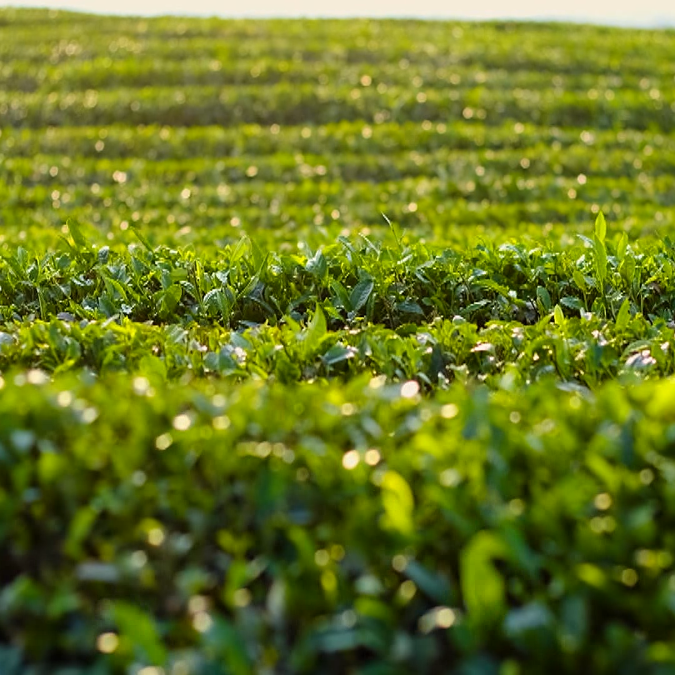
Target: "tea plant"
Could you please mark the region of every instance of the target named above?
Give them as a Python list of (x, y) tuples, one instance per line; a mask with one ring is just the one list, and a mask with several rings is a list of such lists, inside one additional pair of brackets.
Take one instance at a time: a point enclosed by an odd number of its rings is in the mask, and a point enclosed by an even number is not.
[(669, 675), (675, 671), (674, 314), (675, 309), (673, 33), (548, 24), (336, 21), (245, 21), (105, 18), (59, 12), (0, 9), (0, 674), (5, 675), (244, 675), (251, 673), (522, 675), (576, 673)]

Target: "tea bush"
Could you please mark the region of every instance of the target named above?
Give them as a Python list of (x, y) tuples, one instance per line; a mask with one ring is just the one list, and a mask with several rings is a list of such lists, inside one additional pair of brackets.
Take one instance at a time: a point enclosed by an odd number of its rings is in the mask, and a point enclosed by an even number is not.
[(0, 11), (0, 675), (229, 675), (303, 673), (502, 675), (675, 673), (675, 412), (674, 81), (675, 33), (547, 24), (368, 21), (232, 21), (176, 18), (136, 19), (8, 8)]

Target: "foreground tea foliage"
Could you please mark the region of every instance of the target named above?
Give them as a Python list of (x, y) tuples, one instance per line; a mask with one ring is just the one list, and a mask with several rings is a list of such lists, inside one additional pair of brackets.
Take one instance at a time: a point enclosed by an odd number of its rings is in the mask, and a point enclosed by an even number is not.
[(77, 223), (71, 222), (72, 239), (63, 241), (62, 251), (39, 256), (22, 249), (0, 261), (0, 308), (6, 324), (0, 335), (0, 367), (24, 366), (55, 372), (86, 368), (96, 373), (147, 368), (171, 380), (185, 374), (226, 376), (231, 379), (270, 378), (288, 383), (320, 377), (348, 378), (363, 372), (398, 380), (415, 379), (428, 388), (443, 387), (455, 379), (492, 380), (506, 373), (522, 385), (552, 374), (563, 380), (589, 386), (621, 374), (640, 376), (668, 375), (675, 371), (672, 347), (675, 249), (669, 241), (644, 247), (628, 245), (625, 235), (609, 243), (604, 218), (599, 216), (593, 241), (582, 237), (582, 246), (559, 250), (511, 245), (477, 247), (463, 252), (418, 245), (392, 249), (365, 240), (357, 244), (345, 239), (334, 245), (305, 255), (267, 253), (245, 240), (225, 249), (214, 262), (196, 256), (194, 252), (136, 245), (121, 253), (89, 244)]
[(420, 399), (416, 383), (388, 384), (381, 378), (356, 378), (349, 383), (293, 386), (196, 382), (168, 388), (155, 377), (64, 377), (52, 384), (37, 370), (7, 378), (0, 397), (3, 547), (2, 630), (17, 646), (2, 653), (21, 673), (21, 653), (53, 661), (92, 660), (95, 644), (117, 646), (92, 672), (114, 672), (125, 663), (149, 663), (190, 672), (345, 672), (360, 665), (358, 672), (439, 672), (493, 672), (544, 672), (670, 672), (672, 662), (673, 540), (672, 442), (674, 381), (668, 379), (627, 389), (609, 383), (592, 394), (546, 381), (520, 391), (453, 388), (431, 400)]
[(591, 663), (594, 672), (670, 672), (675, 665), (669, 626), (675, 600), (671, 514), (673, 356), (673, 249), (668, 241), (643, 245), (608, 239), (602, 216), (592, 238), (566, 250), (483, 245), (462, 252), (419, 245), (395, 248), (346, 240), (305, 255), (264, 252), (244, 239), (212, 261), (189, 250), (153, 248), (144, 241), (119, 252), (90, 243), (74, 221), (59, 251), (38, 255), (19, 248), (0, 263), (4, 323), (0, 338), (0, 521), (5, 560), (0, 597), (0, 630), (8, 643), (1, 656), (19, 673), (75, 667), (78, 673), (134, 672), (147, 664), (178, 673), (321, 672), (575, 672)]

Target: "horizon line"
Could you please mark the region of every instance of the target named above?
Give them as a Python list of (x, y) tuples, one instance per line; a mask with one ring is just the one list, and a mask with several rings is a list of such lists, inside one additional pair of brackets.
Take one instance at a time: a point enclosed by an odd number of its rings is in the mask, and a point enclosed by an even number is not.
[(651, 15), (639, 20), (622, 19), (614, 20), (610, 18), (606, 20), (590, 15), (570, 15), (566, 16), (539, 14), (527, 16), (520, 15), (496, 14), (492, 16), (479, 16), (463, 14), (397, 13), (390, 14), (379, 12), (371, 14), (363, 13), (348, 15), (326, 12), (292, 14), (293, 13), (249, 12), (244, 11), (232, 13), (205, 11), (200, 10), (180, 12), (171, 11), (129, 12), (122, 10), (109, 9), (101, 10), (72, 6), (50, 7), (11, 3), (12, 4), (0, 4), (0, 10), (67, 12), (86, 15), (126, 18), (159, 18), (170, 17), (192, 19), (259, 20), (392, 20), (449, 21), (479, 23), (499, 21), (519, 23), (547, 23), (585, 25), (613, 28), (621, 28), (641, 30), (658, 30), (675, 28), (675, 17)]

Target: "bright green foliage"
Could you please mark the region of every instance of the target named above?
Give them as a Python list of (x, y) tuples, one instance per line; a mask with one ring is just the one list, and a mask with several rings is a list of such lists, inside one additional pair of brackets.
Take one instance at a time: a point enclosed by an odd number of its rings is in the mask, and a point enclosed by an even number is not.
[(609, 222), (637, 237), (674, 224), (675, 88), (671, 65), (675, 60), (675, 38), (672, 32), (610, 30), (583, 26), (373, 21), (275, 22), (196, 20), (136, 20), (7, 10), (0, 13), (0, 236), (16, 245), (21, 235), (49, 246), (68, 216), (98, 226), (112, 245), (132, 241), (127, 225), (140, 224), (152, 243), (195, 244), (202, 250), (238, 241), (243, 231), (267, 248), (304, 241), (312, 247), (368, 229), (376, 239), (389, 235), (382, 211), (413, 241), (422, 236), (440, 243), (475, 243), (477, 233), (502, 242), (516, 236), (567, 242), (575, 232), (591, 233), (594, 214), (604, 210)]
[(6, 378), (0, 399), (0, 508), (4, 556), (0, 628), (26, 657), (69, 661), (78, 653), (92, 660), (98, 635), (119, 631), (119, 647), (98, 672), (118, 672), (131, 660), (162, 665), (185, 660), (195, 672), (257, 672), (265, 666), (282, 671), (340, 673), (370, 663), (393, 672), (437, 672), (451, 661), (460, 669), (484, 662), (481, 672), (495, 672), (504, 657), (522, 662), (521, 672), (622, 672), (666, 672), (671, 666), (675, 504), (672, 487), (672, 379), (626, 388), (610, 384), (593, 393), (544, 381), (519, 391), (454, 388), (429, 399), (376, 379), (358, 377), (347, 383), (286, 386), (251, 381), (241, 386), (202, 380), (167, 388), (159, 378), (65, 376), (46, 384), (33, 371)]
[(0, 675), (247, 675), (254, 673), (517, 675), (669, 675), (675, 672), (675, 201), (674, 33), (550, 25), (419, 22), (298, 22), (104, 18), (55, 12), (1, 9), (0, 28)]
[[(150, 370), (172, 380), (186, 373), (226, 376), (238, 380), (254, 377), (288, 382), (334, 376), (348, 378), (363, 371), (399, 380), (416, 379), (428, 388), (447, 387), (452, 381), (473, 378), (494, 383), (505, 373), (523, 385), (549, 375), (591, 386), (615, 376), (647, 377), (675, 373), (672, 344), (675, 297), (673, 248), (668, 242), (644, 247), (628, 245), (620, 262), (612, 246), (596, 237), (592, 251), (582, 246), (558, 251), (509, 245), (462, 251), (411, 246), (401, 251), (344, 241), (311, 255), (268, 254), (259, 262), (246, 241), (223, 250), (217, 262), (197, 257), (191, 251), (147, 250), (140, 246), (123, 253), (70, 243), (70, 251), (36, 256), (20, 248), (0, 262), (0, 310), (6, 319), (0, 337), (0, 367), (35, 367), (56, 373), (85, 367), (96, 372)], [(604, 278), (598, 274), (596, 251), (609, 251)]]

